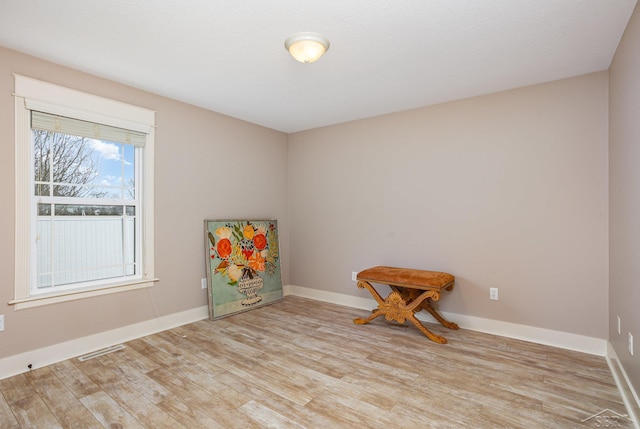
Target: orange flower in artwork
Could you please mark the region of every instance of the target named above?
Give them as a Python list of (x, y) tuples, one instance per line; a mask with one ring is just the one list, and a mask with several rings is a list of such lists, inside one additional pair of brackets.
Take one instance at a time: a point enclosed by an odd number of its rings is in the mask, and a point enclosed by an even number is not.
[(258, 271), (264, 271), (265, 269), (265, 265), (266, 259), (258, 252), (254, 252), (249, 259), (248, 264), (251, 269)]
[(267, 240), (264, 234), (256, 234), (253, 239), (254, 245), (257, 250), (261, 251), (266, 248), (267, 244)]
[(232, 245), (229, 239), (225, 238), (220, 240), (219, 240), (217, 244), (217, 250), (218, 254), (221, 259), (224, 259), (230, 256), (232, 252)]

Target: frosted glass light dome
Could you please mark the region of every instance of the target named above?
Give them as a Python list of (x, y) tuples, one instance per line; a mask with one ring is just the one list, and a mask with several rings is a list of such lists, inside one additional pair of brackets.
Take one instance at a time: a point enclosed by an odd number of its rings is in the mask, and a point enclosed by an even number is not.
[(292, 35), (285, 40), (285, 47), (293, 57), (293, 58), (302, 63), (311, 63), (317, 60), (328, 50), (330, 45), (329, 40), (320, 34), (309, 32), (304, 32)]

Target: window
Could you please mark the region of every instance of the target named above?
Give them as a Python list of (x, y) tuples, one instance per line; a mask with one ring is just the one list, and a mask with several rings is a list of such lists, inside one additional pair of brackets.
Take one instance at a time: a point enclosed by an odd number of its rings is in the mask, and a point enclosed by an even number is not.
[(156, 280), (153, 275), (153, 160), (154, 112), (148, 110), (16, 75), (15, 102), (16, 106), (16, 278), (14, 303), (18, 309), (149, 286)]
[(35, 255), (36, 267), (29, 292), (33, 295), (55, 291), (83, 288), (121, 278), (136, 280), (140, 278), (139, 260), (140, 222), (136, 214), (140, 212), (141, 190), (136, 176), (140, 171), (139, 159), (146, 139), (145, 134), (39, 112), (31, 110), (33, 181), (32, 209), (36, 214), (31, 225), (36, 234)]

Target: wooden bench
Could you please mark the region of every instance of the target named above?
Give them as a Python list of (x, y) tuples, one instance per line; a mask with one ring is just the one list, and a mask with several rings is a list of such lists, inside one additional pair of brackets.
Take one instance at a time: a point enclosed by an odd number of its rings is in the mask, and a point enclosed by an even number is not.
[[(382, 315), (389, 321), (395, 321), (402, 324), (407, 320), (411, 321), (423, 334), (433, 341), (442, 344), (447, 343), (446, 339), (429, 331), (414, 315), (424, 309), (430, 313), (436, 320), (449, 329), (459, 329), (457, 324), (446, 320), (431, 306), (430, 302), (439, 300), (443, 289), (449, 291), (453, 289), (455, 279), (453, 275), (442, 272), (380, 266), (378, 266), (359, 272), (357, 276), (357, 287), (366, 288), (378, 303), (377, 309), (372, 310), (372, 314), (366, 318), (354, 318), (354, 324), (365, 324)], [(392, 290), (385, 300), (370, 283), (388, 284)]]

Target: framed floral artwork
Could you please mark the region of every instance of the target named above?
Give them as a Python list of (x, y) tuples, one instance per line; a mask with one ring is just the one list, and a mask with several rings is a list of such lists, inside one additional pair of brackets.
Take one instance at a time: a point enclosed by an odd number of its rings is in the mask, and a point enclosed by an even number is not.
[(205, 220), (205, 247), (206, 251), (209, 315), (211, 320), (230, 315), (282, 300), (283, 296), (277, 224), (277, 220)]

